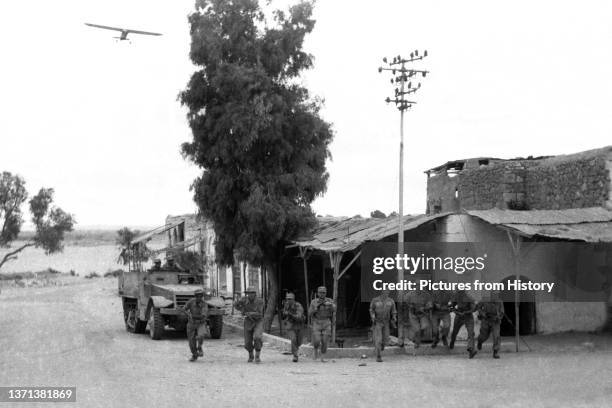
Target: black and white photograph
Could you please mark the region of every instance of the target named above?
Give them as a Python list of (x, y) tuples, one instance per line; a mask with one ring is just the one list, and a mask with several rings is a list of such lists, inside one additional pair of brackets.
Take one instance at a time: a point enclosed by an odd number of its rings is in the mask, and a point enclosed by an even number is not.
[(1, 3), (0, 7), (0, 407), (349, 407), (612, 407), (612, 3), (602, 0), (520, 0), (508, 3), (479, 0), (174, 0), (32, 0)]

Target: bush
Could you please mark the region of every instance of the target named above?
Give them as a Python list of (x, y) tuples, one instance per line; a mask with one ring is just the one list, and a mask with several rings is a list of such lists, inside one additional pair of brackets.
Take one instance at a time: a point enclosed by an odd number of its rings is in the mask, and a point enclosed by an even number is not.
[(99, 274), (95, 272), (92, 272), (85, 276), (86, 279), (99, 278), (100, 276)]
[(104, 275), (105, 279), (107, 277), (117, 277), (121, 275), (124, 271), (121, 269), (116, 269), (118, 270), (110, 271), (110, 270), (105, 273)]
[(76, 276), (76, 272), (74, 270), (70, 270), (70, 276)]

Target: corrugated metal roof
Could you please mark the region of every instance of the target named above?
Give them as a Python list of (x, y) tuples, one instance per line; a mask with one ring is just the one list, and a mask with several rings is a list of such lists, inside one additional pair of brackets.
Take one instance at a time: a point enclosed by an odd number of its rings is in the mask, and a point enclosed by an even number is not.
[[(312, 237), (295, 240), (294, 245), (325, 251), (331, 251), (346, 252), (354, 249), (369, 241), (378, 241), (390, 236), (397, 234), (398, 226), (398, 219), (395, 217), (386, 219), (368, 218), (352, 218), (336, 222), (321, 229), (317, 229)], [(408, 215), (403, 217), (403, 226), (405, 232), (414, 229), (423, 224), (435, 219), (448, 215), (448, 213), (429, 215)]]
[(514, 229), (527, 236), (542, 236), (552, 238), (570, 240), (578, 240), (588, 242), (612, 242), (612, 222), (599, 222), (595, 223), (566, 224), (548, 225), (503, 224), (509, 228)]
[(589, 208), (580, 208), (557, 210), (534, 210), (524, 211), (495, 209), (485, 210), (467, 210), (466, 212), (470, 215), (478, 217), (491, 224), (517, 224), (540, 225), (574, 224), (596, 222), (605, 222), (612, 221), (612, 211), (599, 207), (593, 207)]
[(500, 225), (517, 231), (526, 236), (541, 236), (559, 239), (578, 240), (588, 242), (612, 242), (612, 211), (599, 207), (583, 208), (557, 210), (542, 210), (520, 211), (494, 209), (488, 210), (471, 210), (465, 211), (470, 215), (477, 217), (493, 225)]

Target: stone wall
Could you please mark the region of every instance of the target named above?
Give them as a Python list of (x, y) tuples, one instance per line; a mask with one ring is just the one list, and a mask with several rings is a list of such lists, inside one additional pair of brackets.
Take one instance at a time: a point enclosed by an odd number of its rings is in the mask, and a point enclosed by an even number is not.
[(607, 165), (611, 153), (599, 150), (575, 155), (557, 157), (544, 160), (537, 166), (531, 169), (528, 173), (526, 183), (526, 203), (530, 209), (560, 209), (605, 206), (610, 196), (610, 171)]
[(523, 210), (534, 209), (557, 209), (595, 207), (603, 206), (612, 209), (612, 146), (570, 155), (565, 155), (542, 159), (523, 159), (498, 161), (486, 166), (465, 169), (452, 177), (442, 172), (429, 177), (427, 185), (427, 213), (444, 212), (455, 212), (462, 209), (482, 210), (494, 208)]

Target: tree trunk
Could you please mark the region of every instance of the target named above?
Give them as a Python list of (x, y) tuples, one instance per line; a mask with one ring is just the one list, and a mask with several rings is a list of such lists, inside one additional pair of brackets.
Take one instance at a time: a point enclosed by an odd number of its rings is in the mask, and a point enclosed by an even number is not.
[(268, 281), (268, 298), (266, 308), (264, 315), (264, 329), (266, 333), (271, 331), (272, 322), (276, 311), (278, 299), (278, 271), (275, 263), (267, 263), (266, 266), (266, 274)]

